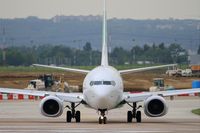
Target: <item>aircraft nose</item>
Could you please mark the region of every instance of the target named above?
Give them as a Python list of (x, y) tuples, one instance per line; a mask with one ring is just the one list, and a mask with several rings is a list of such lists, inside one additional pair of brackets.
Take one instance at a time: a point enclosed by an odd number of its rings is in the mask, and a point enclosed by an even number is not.
[(98, 88), (96, 91), (96, 98), (95, 98), (99, 109), (105, 109), (109, 108), (110, 104), (110, 100), (111, 90), (108, 88)]
[(102, 98), (107, 96), (110, 92), (110, 89), (108, 88), (100, 87), (102, 88), (97, 88), (96, 90), (96, 94), (99, 98), (103, 97)]

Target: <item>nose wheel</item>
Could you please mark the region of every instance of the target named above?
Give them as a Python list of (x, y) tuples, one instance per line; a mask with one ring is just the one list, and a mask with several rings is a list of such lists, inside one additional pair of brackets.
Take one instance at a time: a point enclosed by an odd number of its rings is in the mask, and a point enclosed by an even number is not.
[(99, 124), (106, 124), (107, 123), (107, 119), (104, 115), (104, 117), (100, 116), (99, 119)]
[(98, 110), (100, 111), (99, 124), (107, 124), (107, 117), (105, 117), (105, 111), (107, 110)]
[(135, 103), (133, 103), (133, 106), (129, 104), (127, 104), (133, 108), (133, 110), (132, 111), (128, 111), (127, 114), (127, 122), (130, 123), (131, 123), (133, 118), (137, 120), (136, 121), (137, 123), (141, 123), (141, 111), (136, 111), (142, 106), (137, 107), (137, 104)]
[(79, 123), (81, 119), (81, 115), (80, 111), (76, 111), (75, 108), (79, 105), (81, 104), (79, 104), (75, 106), (75, 103), (71, 103), (71, 107), (67, 106), (67, 108), (68, 108), (72, 111), (67, 111), (66, 116), (66, 122), (69, 123), (73, 120), (71, 119), (75, 119), (77, 123)]

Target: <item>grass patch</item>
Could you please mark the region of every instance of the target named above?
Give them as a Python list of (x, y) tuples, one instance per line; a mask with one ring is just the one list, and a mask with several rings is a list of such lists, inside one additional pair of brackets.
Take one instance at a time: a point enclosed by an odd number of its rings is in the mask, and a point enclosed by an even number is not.
[[(55, 70), (55, 69), (46, 68), (40, 67), (33, 67), (29, 66), (31, 67), (27, 66), (9, 66), (5, 67), (0, 67), (0, 73), (9, 73), (24, 72), (28, 73), (31, 72), (29, 73), (36, 72), (55, 72)], [(56, 70), (58, 72), (62, 72), (65, 70)]]
[(192, 110), (192, 113), (199, 115), (200, 115), (200, 108), (198, 109), (196, 109)]

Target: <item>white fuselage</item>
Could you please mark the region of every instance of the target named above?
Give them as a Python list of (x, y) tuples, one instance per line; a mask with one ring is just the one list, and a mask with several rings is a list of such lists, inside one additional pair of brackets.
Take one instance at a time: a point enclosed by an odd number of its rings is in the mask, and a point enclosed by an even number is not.
[(92, 71), (87, 74), (84, 80), (83, 85), (83, 93), (84, 99), (89, 106), (95, 109), (105, 109), (107, 110), (115, 108), (121, 102), (123, 98), (123, 82), (119, 72), (114, 68), (110, 66), (99, 66), (95, 68)]

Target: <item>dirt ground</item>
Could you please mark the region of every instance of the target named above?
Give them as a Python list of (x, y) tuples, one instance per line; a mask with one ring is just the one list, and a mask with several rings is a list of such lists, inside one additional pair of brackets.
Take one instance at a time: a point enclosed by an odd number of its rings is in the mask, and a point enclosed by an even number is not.
[[(166, 75), (164, 71), (151, 71), (147, 72), (143, 72), (130, 74), (123, 75), (122, 77), (124, 81), (125, 90), (128, 91), (135, 91), (142, 90), (140, 91), (148, 90), (148, 88), (152, 86), (153, 77), (154, 78), (164, 78), (165, 80), (165, 85), (169, 85), (173, 86), (178, 89), (183, 88), (191, 88), (192, 81), (195, 80), (200, 80), (200, 78), (196, 77), (170, 77)], [(30, 80), (36, 79), (38, 76), (43, 74), (45, 73), (41, 73), (25, 72), (21, 73), (17, 72), (18, 73), (0, 73), (0, 87), (13, 88), (26, 88)], [(61, 78), (59, 77), (64, 77), (64, 81), (68, 82), (71, 85), (82, 85), (85, 75), (73, 73), (66, 72), (62, 73), (60, 72), (56, 73), (57, 72), (53, 73), (53, 74), (58, 81)]]

